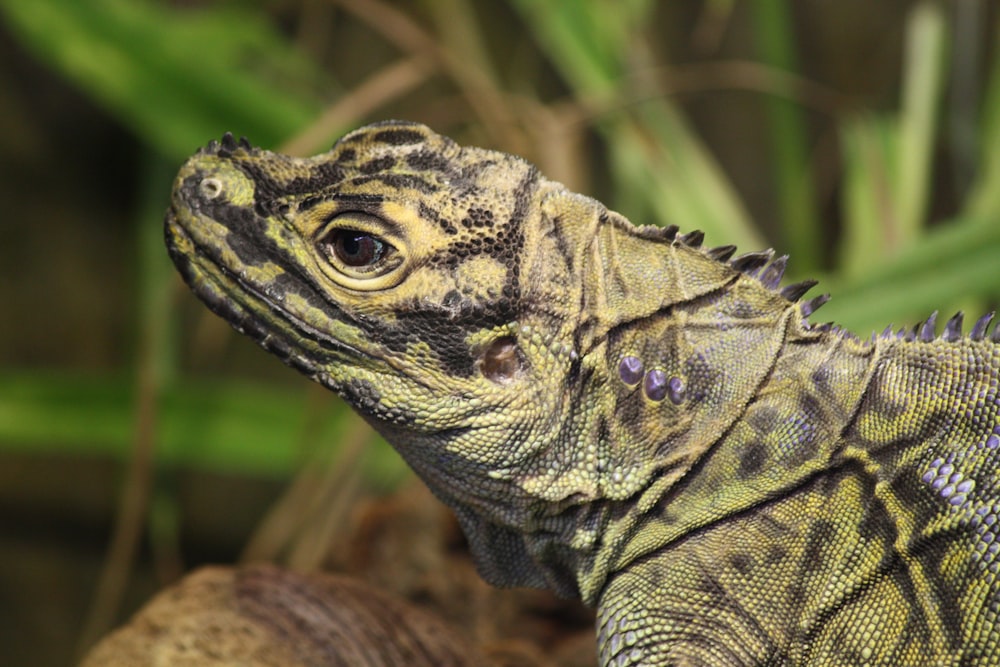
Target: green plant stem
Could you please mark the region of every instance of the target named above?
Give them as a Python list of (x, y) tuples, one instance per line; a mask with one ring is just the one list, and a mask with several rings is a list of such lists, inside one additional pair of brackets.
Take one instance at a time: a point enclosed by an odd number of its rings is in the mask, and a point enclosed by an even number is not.
[[(773, 96), (764, 98), (772, 149), (771, 157), (783, 239), (799, 271), (814, 271), (820, 266), (822, 245), (813, 183), (808, 165), (806, 131), (801, 111), (792, 101)], [(784, 0), (754, 0), (752, 11), (756, 45), (759, 59), (767, 65), (791, 73), (796, 71), (796, 51), (793, 41), (793, 31), (788, 2)]]

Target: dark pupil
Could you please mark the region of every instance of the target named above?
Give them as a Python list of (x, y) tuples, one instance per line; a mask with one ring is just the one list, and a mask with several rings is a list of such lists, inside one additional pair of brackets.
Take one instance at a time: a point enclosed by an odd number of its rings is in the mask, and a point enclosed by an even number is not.
[(334, 240), (334, 251), (338, 259), (348, 266), (357, 267), (370, 265), (378, 261), (383, 253), (383, 243), (374, 237), (360, 232), (346, 230), (338, 233)]

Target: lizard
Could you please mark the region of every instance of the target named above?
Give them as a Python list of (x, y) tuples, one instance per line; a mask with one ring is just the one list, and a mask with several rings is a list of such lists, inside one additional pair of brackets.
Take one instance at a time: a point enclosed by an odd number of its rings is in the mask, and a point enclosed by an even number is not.
[(862, 339), (832, 324), (813, 324), (809, 318), (828, 296), (805, 297), (816, 281), (781, 285), (788, 258), (767, 250), (736, 255), (734, 246), (706, 247), (701, 232), (634, 224), (593, 199), (570, 191), (518, 156), (458, 144), (421, 124), (388, 120), (350, 132), (325, 153), (307, 159), (270, 152), (229, 134), (197, 151), (177, 174), (165, 225), (168, 250), (185, 281), (209, 308), (292, 367), (337, 393), (372, 425), (456, 514), (481, 574), (492, 585), (548, 588), (597, 608), (596, 641), (600, 665), (1000, 665), (1000, 521), (1000, 389), (1000, 329), (987, 313), (964, 334), (961, 312), (937, 331), (936, 318)]

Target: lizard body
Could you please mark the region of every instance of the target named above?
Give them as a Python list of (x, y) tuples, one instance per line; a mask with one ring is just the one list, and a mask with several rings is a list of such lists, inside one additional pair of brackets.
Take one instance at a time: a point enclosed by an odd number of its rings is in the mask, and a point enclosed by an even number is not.
[(702, 248), (700, 233), (636, 226), (604, 206), (546, 179), (524, 160), (498, 152), (462, 147), (421, 125), (391, 121), (355, 130), (325, 154), (306, 159), (270, 153), (228, 136), (193, 155), (178, 174), (165, 230), (170, 253), (186, 281), (209, 307), (290, 365), (340, 394), (379, 431), (457, 514), (483, 576), (493, 584), (547, 587), (598, 607), (598, 649), (602, 665), (1000, 665), (1000, 539), (1000, 396), (1000, 334), (985, 316), (963, 337), (958, 316), (937, 337), (933, 318), (909, 334), (887, 332), (866, 342), (834, 327), (810, 325), (807, 318), (825, 299), (800, 300), (812, 282), (780, 287), (786, 259), (767, 251), (732, 257), (733, 247)]

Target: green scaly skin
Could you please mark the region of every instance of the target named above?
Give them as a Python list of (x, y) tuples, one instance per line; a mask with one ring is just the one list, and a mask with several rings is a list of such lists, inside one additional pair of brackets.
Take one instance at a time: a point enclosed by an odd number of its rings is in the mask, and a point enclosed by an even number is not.
[(810, 325), (806, 317), (824, 300), (798, 301), (809, 284), (778, 287), (785, 261), (766, 251), (729, 259), (733, 248), (702, 249), (700, 234), (634, 226), (598, 202), (568, 191), (519, 158), (456, 144), (420, 125), (390, 121), (349, 133), (328, 153), (308, 159), (288, 158), (224, 138), (191, 157), (177, 177), (166, 228), (169, 251), (188, 284), (209, 307), (289, 364), (343, 396), (388, 440), (459, 517), (483, 576), (495, 585), (547, 587), (598, 606), (598, 652), (603, 665), (964, 665), (1000, 663), (997, 457), (1000, 450), (1000, 346), (986, 316), (964, 337), (957, 317), (936, 337), (933, 320), (908, 335), (885, 334), (864, 342), (833, 327)]

